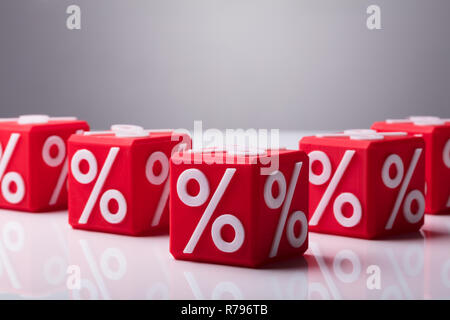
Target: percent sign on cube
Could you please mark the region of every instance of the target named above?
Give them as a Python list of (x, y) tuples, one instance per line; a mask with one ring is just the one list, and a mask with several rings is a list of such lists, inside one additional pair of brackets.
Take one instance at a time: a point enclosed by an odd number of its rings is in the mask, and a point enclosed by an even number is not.
[[(302, 168), (303, 162), (296, 162), (289, 185), (289, 187), (286, 194), (286, 180), (284, 174), (278, 170), (271, 174), (266, 181), (264, 189), (264, 199), (267, 206), (271, 209), (278, 209), (282, 206), (279, 220), (270, 251), (269, 257), (274, 258), (277, 254), (281, 239), (284, 229), (286, 229), (286, 235), (290, 245), (294, 248), (298, 248), (302, 246), (307, 238), (308, 228), (307, 229), (308, 223), (307, 218), (304, 212), (299, 210), (292, 213), (288, 219), (288, 216), (295, 190), (300, 174)], [(279, 190), (278, 196), (274, 198), (272, 191), (275, 183), (277, 183)], [(297, 222), (301, 224), (301, 230), (297, 236), (295, 232), (295, 227)]]
[(51, 117), (44, 115), (28, 115), (17, 118), (0, 119), (0, 174), (1, 188), (0, 207), (36, 212), (63, 209), (67, 207), (67, 191), (64, 187), (67, 178), (66, 141), (70, 135), (78, 131), (89, 130), (88, 124), (73, 117)]
[[(237, 251), (242, 245), (245, 239), (245, 231), (241, 222), (236, 216), (229, 214), (223, 214), (216, 218), (213, 223), (211, 229), (211, 236), (216, 247), (220, 251), (229, 253)], [(210, 193), (209, 183), (207, 178), (199, 169), (188, 169), (181, 174), (177, 183), (177, 194), (181, 201), (188, 206), (193, 207), (198, 207), (204, 204), (209, 197)], [(236, 171), (233, 167), (225, 170), (225, 172), (216, 190), (203, 213), (201, 218), (183, 252), (189, 254), (193, 252), (211, 217), (224, 194), (232, 178)], [(233, 241), (229, 242), (222, 239), (221, 230), (224, 225), (229, 225), (234, 229), (235, 235)], [(195, 196), (190, 195), (187, 191), (187, 185), (190, 180), (195, 180), (199, 185), (199, 193)]]
[[(66, 185), (68, 172), (66, 145), (65, 141), (58, 135), (52, 135), (46, 139), (42, 149), (42, 158), (45, 163), (48, 167), (55, 168), (62, 167), (56, 183), (49, 201), (49, 205), (55, 205), (60, 197), (63, 189)], [(76, 133), (81, 133), (84, 131), (78, 129)]]
[(416, 117), (405, 119), (391, 119), (381, 122), (375, 122), (371, 127), (377, 130), (382, 131), (402, 130), (406, 132), (410, 135), (423, 137), (426, 147), (424, 151), (426, 159), (426, 191), (425, 212), (431, 214), (444, 214), (450, 212), (450, 185), (448, 182), (450, 179), (450, 119), (443, 119), (436, 117), (424, 116)]
[(23, 249), (25, 241), (25, 233), (22, 225), (14, 221), (10, 221), (5, 224), (1, 231), (2, 236), (0, 242), (0, 277), (4, 275), (8, 278), (11, 285), (13, 289), (18, 290), (22, 289), (22, 283), (17, 271), (17, 267), (12, 260), (10, 254), (19, 252)]
[[(12, 171), (6, 173), (6, 169), (8, 166), (17, 144), (20, 138), (20, 134), (16, 133), (12, 133), (3, 154), (2, 150), (0, 145), (0, 176), (2, 196), (3, 196), (5, 200), (11, 204), (15, 204), (20, 203), (23, 199), (25, 195), (25, 184), (23, 178), (18, 172)], [(11, 189), (11, 185), (15, 185), (15, 190)]]
[[(17, 133), (13, 133), (10, 137), (3, 156), (1, 146), (0, 147), (0, 179), (2, 182), (1, 186), (2, 194), (6, 201), (12, 204), (16, 204), (21, 202), (25, 195), (25, 184), (22, 176), (16, 172), (12, 172), (5, 173), (7, 167), (10, 161), (21, 135)], [(66, 150), (65, 141), (60, 136), (52, 135), (46, 139), (42, 149), (42, 159), (47, 166), (54, 168), (61, 166), (66, 158)], [(67, 177), (67, 167), (65, 163), (62, 168), (56, 184), (54, 188), (48, 204), (51, 206), (56, 204), (60, 195)], [(56, 149), (56, 155), (53, 154), (52, 149)], [(15, 188), (11, 188), (11, 184), (15, 186)]]
[(190, 144), (189, 137), (169, 130), (145, 130), (141, 127), (129, 125), (113, 125), (110, 131), (89, 132), (79, 135), (74, 135), (69, 142), (69, 156), (71, 160), (69, 179), (69, 185), (71, 192), (69, 199), (70, 206), (69, 215), (69, 222), (75, 228), (132, 235), (144, 235), (168, 231), (168, 209), (169, 187), (168, 183), (169, 167), (169, 158), (172, 152), (178, 152)]
[[(168, 157), (164, 153), (160, 151), (156, 151), (150, 155), (146, 163), (146, 169), (145, 171), (147, 179), (150, 183), (156, 186), (164, 185), (162, 193), (160, 198), (154, 215), (152, 221), (152, 227), (155, 227), (159, 225), (161, 220), (162, 215), (168, 203), (169, 197), (169, 181), (168, 177), (169, 175), (169, 161)], [(159, 163), (160, 168), (160, 172), (157, 174), (155, 174), (155, 169)], [(186, 147), (180, 144), (179, 152), (182, 148)]]
[[(408, 137), (404, 132), (391, 132), (379, 133), (373, 130), (347, 130), (342, 133), (321, 135), (303, 138), (300, 143), (300, 148), (308, 152), (310, 158), (311, 210), (312, 214), (309, 222), (311, 229), (315, 231), (367, 238), (372, 238), (394, 233), (418, 230), (423, 223), (425, 204), (423, 193), (424, 166), (423, 141), (420, 137)], [(398, 219), (398, 213), (402, 205), (403, 219)], [(405, 159), (411, 159), (405, 174)], [(336, 168), (332, 175), (334, 165)], [(396, 220), (397, 226), (393, 227)], [(397, 193), (392, 191), (398, 189)]]
[[(174, 156), (171, 162), (171, 251), (175, 258), (256, 267), (272, 259), (276, 259), (304, 252), (307, 246), (308, 225), (307, 220), (307, 170), (301, 170), (307, 159), (303, 152), (295, 151), (284, 151), (279, 153), (280, 159), (280, 168), (267, 175), (261, 175), (254, 167), (258, 168), (255, 161), (244, 162), (245, 158), (253, 157), (257, 159), (264, 155), (243, 153), (236, 157), (243, 157), (242, 165), (236, 166), (225, 160), (226, 164), (212, 164), (207, 153), (203, 154), (203, 162), (195, 167), (185, 161), (178, 162), (178, 160), (198, 157), (198, 152), (194, 152), (190, 155)], [(225, 151), (216, 151), (215, 156), (220, 152), (228, 160), (238, 154)], [(290, 174), (291, 178), (287, 187), (286, 174)], [(272, 192), (277, 189), (276, 195)], [(212, 191), (214, 185), (218, 186)]]
[[(353, 193), (347, 192), (343, 192), (337, 196), (333, 204), (333, 209), (334, 217), (341, 226), (349, 228), (355, 226), (360, 222), (362, 215), (362, 209), (360, 201)], [(355, 154), (355, 150), (346, 150), (342, 159), (317, 206), (309, 222), (310, 226), (317, 226), (334, 193), (339, 183), (342, 179), (349, 164)], [(310, 174), (310, 183), (318, 186), (323, 185), (329, 181), (332, 171), (331, 163), (326, 153), (322, 151), (312, 151), (309, 155), (311, 164), (317, 161), (321, 163), (323, 169), (321, 175), (316, 175), (311, 169)], [(343, 215), (342, 208), (346, 202), (352, 206), (352, 214), (349, 218)]]
[[(405, 175), (404, 172), (404, 166), (402, 158), (396, 154), (391, 154), (386, 160), (383, 165), (382, 174), (382, 179), (385, 186), (391, 189), (395, 189), (400, 186), (396, 200), (391, 213), (385, 227), (388, 230), (392, 229), (394, 223), (402, 203), (403, 201), (403, 213), (405, 218), (409, 223), (414, 224), (421, 220), (425, 211), (425, 199), (422, 191), (415, 189), (406, 194), (408, 188), (422, 153), (424, 149), (420, 148), (416, 148), (410, 164)], [(392, 166), (395, 166), (395, 170), (396, 174), (395, 177), (391, 177), (390, 172)], [(413, 202), (415, 201), (418, 207), (415, 213), (412, 210)]]
[[(81, 184), (90, 184), (95, 180), (94, 186), (85, 205), (81, 215), (78, 221), (81, 224), (86, 224), (93, 210), (93, 209), (100, 197), (99, 205), (101, 214), (106, 221), (111, 224), (116, 224), (122, 222), (127, 212), (127, 203), (125, 198), (119, 190), (115, 189), (110, 189), (104, 192), (100, 195), (111, 170), (115, 160), (120, 150), (117, 146), (109, 149), (109, 151), (104, 164), (99, 173), (98, 172), (98, 167), (97, 160), (94, 154), (87, 149), (83, 149), (76, 152), (72, 158), (71, 165), (72, 174), (75, 180)], [(109, 203), (111, 200), (115, 200), (117, 204), (117, 211), (112, 213), (109, 207)], [(81, 164), (84, 160), (88, 164), (88, 168), (86, 172), (81, 172)]]

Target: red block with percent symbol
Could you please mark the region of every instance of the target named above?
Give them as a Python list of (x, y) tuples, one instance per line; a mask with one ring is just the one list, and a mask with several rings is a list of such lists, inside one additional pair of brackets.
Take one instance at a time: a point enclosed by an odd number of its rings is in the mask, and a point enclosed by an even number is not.
[(66, 142), (70, 135), (78, 131), (89, 130), (87, 122), (78, 120), (73, 117), (61, 117), (55, 118), (44, 115), (26, 115), (16, 118), (0, 119), (0, 181), (1, 185), (0, 198), (0, 207), (17, 210), (36, 212), (49, 211), (67, 208), (67, 192), (66, 187), (67, 175)]
[(190, 148), (190, 139), (188, 135), (178, 133), (168, 130), (145, 130), (141, 127), (129, 125), (113, 125), (111, 131), (95, 132), (87, 132), (83, 134), (73, 135), (69, 140), (68, 146), (69, 152), (69, 222), (73, 228), (138, 236), (164, 232), (168, 232), (169, 166), (169, 159), (172, 153), (183, 148)]
[[(257, 267), (267, 262), (300, 255), (307, 249), (308, 235), (307, 219), (308, 211), (308, 160), (304, 152), (291, 150), (245, 151), (232, 152), (224, 150), (212, 152), (193, 152), (174, 155), (171, 160), (171, 187), (170, 250), (173, 256), (178, 259), (253, 267)], [(265, 169), (270, 161), (270, 169), (265, 173)]]
[(347, 130), (342, 133), (305, 137), (300, 140), (300, 149), (308, 154), (310, 162), (310, 213), (309, 226), (311, 231), (370, 239), (388, 235), (419, 230), (423, 224), (423, 216), (425, 207), (424, 190), (424, 175), (425, 169), (424, 142), (422, 138), (408, 136), (403, 132), (391, 132), (379, 133), (373, 130)]
[(426, 165), (426, 213), (435, 214), (450, 213), (450, 119), (442, 119), (435, 117), (411, 117), (407, 119), (389, 119), (383, 122), (377, 122), (373, 124), (372, 128), (381, 131), (387, 131), (400, 130), (406, 132), (411, 135), (421, 135), (425, 141), (426, 147), (425, 151)]

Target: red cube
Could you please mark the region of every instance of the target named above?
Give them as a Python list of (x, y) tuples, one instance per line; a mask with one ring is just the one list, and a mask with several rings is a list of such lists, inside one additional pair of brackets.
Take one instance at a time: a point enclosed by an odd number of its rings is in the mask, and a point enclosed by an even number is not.
[(67, 175), (66, 142), (70, 135), (78, 131), (89, 130), (87, 122), (78, 120), (72, 117), (62, 118), (53, 118), (43, 115), (26, 115), (18, 118), (0, 119), (0, 180), (1, 184), (0, 197), (0, 207), (17, 210), (36, 212), (49, 211), (67, 208), (67, 192), (66, 187)]
[(410, 117), (409, 119), (401, 120), (396, 120), (390, 119), (383, 122), (375, 122), (371, 128), (381, 131), (389, 131), (398, 130), (406, 132), (411, 135), (421, 135), (425, 141), (426, 147), (425, 153), (426, 163), (425, 175), (426, 177), (426, 213), (433, 214), (441, 214), (450, 213), (450, 119), (442, 119), (434, 117)]
[[(171, 160), (170, 189), (171, 187), (170, 250), (173, 256), (178, 259), (254, 267), (259, 266), (266, 262), (302, 254), (307, 248), (308, 182), (308, 160), (304, 152), (289, 150), (269, 150), (260, 152), (231, 152), (227, 151), (199, 152), (191, 152), (174, 155)], [(270, 169), (265, 172), (266, 167), (270, 162)]]
[(409, 137), (404, 133), (377, 133), (372, 130), (348, 130), (343, 133), (305, 137), (300, 141), (300, 149), (309, 154), (310, 166), (310, 216), (309, 225), (311, 231), (370, 239), (386, 235), (419, 230), (423, 223), (424, 204), (424, 175), (425, 167), (424, 144), (422, 137)]
[(69, 222), (73, 228), (138, 236), (159, 233), (168, 231), (169, 167), (169, 159), (172, 153), (180, 148), (190, 148), (190, 139), (187, 135), (168, 130), (164, 131), (145, 130), (138, 126), (124, 125), (114, 125), (111, 131), (99, 132), (87, 132), (83, 134), (74, 135), (69, 139), (68, 150), (70, 164), (69, 169)]

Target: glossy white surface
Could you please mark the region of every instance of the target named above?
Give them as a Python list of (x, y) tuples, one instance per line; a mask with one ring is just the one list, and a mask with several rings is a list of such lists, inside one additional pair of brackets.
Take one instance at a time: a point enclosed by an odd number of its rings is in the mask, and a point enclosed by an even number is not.
[[(305, 256), (255, 270), (251, 269), (180, 261), (174, 260), (168, 251), (168, 236), (138, 238), (75, 230), (68, 225), (66, 212), (35, 214), (0, 210), (0, 298), (7, 299), (37, 298), (78, 299), (308, 299), (450, 299), (450, 216), (426, 216), (426, 222), (421, 232), (385, 240), (371, 241), (310, 233), (310, 247)], [(71, 290), (67, 288), (67, 268), (72, 265), (80, 267), (83, 290)], [(381, 288), (373, 290), (367, 289), (368, 267), (379, 268), (381, 277)], [(288, 147), (295, 147), (300, 133), (283, 134), (283, 140)]]

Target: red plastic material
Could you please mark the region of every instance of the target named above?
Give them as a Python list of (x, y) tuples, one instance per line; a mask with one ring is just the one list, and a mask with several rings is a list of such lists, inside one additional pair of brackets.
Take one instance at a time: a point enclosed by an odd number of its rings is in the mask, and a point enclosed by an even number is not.
[[(211, 152), (194, 152), (174, 155), (171, 160), (171, 168), (170, 187), (171, 191), (170, 250), (173, 256), (178, 259), (253, 267), (257, 267), (268, 262), (301, 255), (307, 248), (308, 238), (307, 222), (308, 210), (308, 159), (304, 152), (287, 150), (271, 150), (264, 154), (231, 154), (223, 151)], [(260, 169), (270, 167), (267, 173)]]
[(148, 235), (167, 232), (169, 216), (168, 202), (169, 196), (169, 159), (172, 153), (181, 148), (190, 148), (190, 138), (186, 135), (168, 131), (166, 132), (151, 132), (143, 136), (117, 136), (113, 133), (104, 133), (80, 135), (74, 135), (69, 140), (69, 222), (73, 228), (137, 236)]
[(423, 225), (424, 197), (424, 174), (425, 170), (424, 143), (422, 138), (404, 136), (385, 136), (380, 139), (369, 139), (356, 135), (356, 139), (345, 136), (318, 136), (304, 137), (300, 142), (300, 148), (310, 156), (310, 216), (309, 223), (310, 231), (370, 239), (393, 234), (416, 231)]
[(86, 121), (55, 119), (49, 118), (46, 122), (45, 117), (42, 123), (25, 123), (21, 124), (15, 119), (7, 120), (0, 122), (0, 180), (1, 184), (0, 199), (0, 207), (17, 210), (34, 212), (53, 211), (67, 208), (67, 192), (66, 183), (67, 179), (66, 142), (70, 135), (80, 130), (90, 130)]
[(429, 125), (422, 124), (418, 125), (411, 121), (409, 122), (395, 122), (391, 123), (383, 122), (375, 122), (372, 127), (380, 131), (387, 131), (400, 130), (406, 132), (411, 135), (421, 135), (425, 141), (426, 147), (425, 153), (426, 161), (426, 167), (425, 171), (426, 181), (426, 214), (450, 214), (450, 120), (440, 125), (427, 124)]

